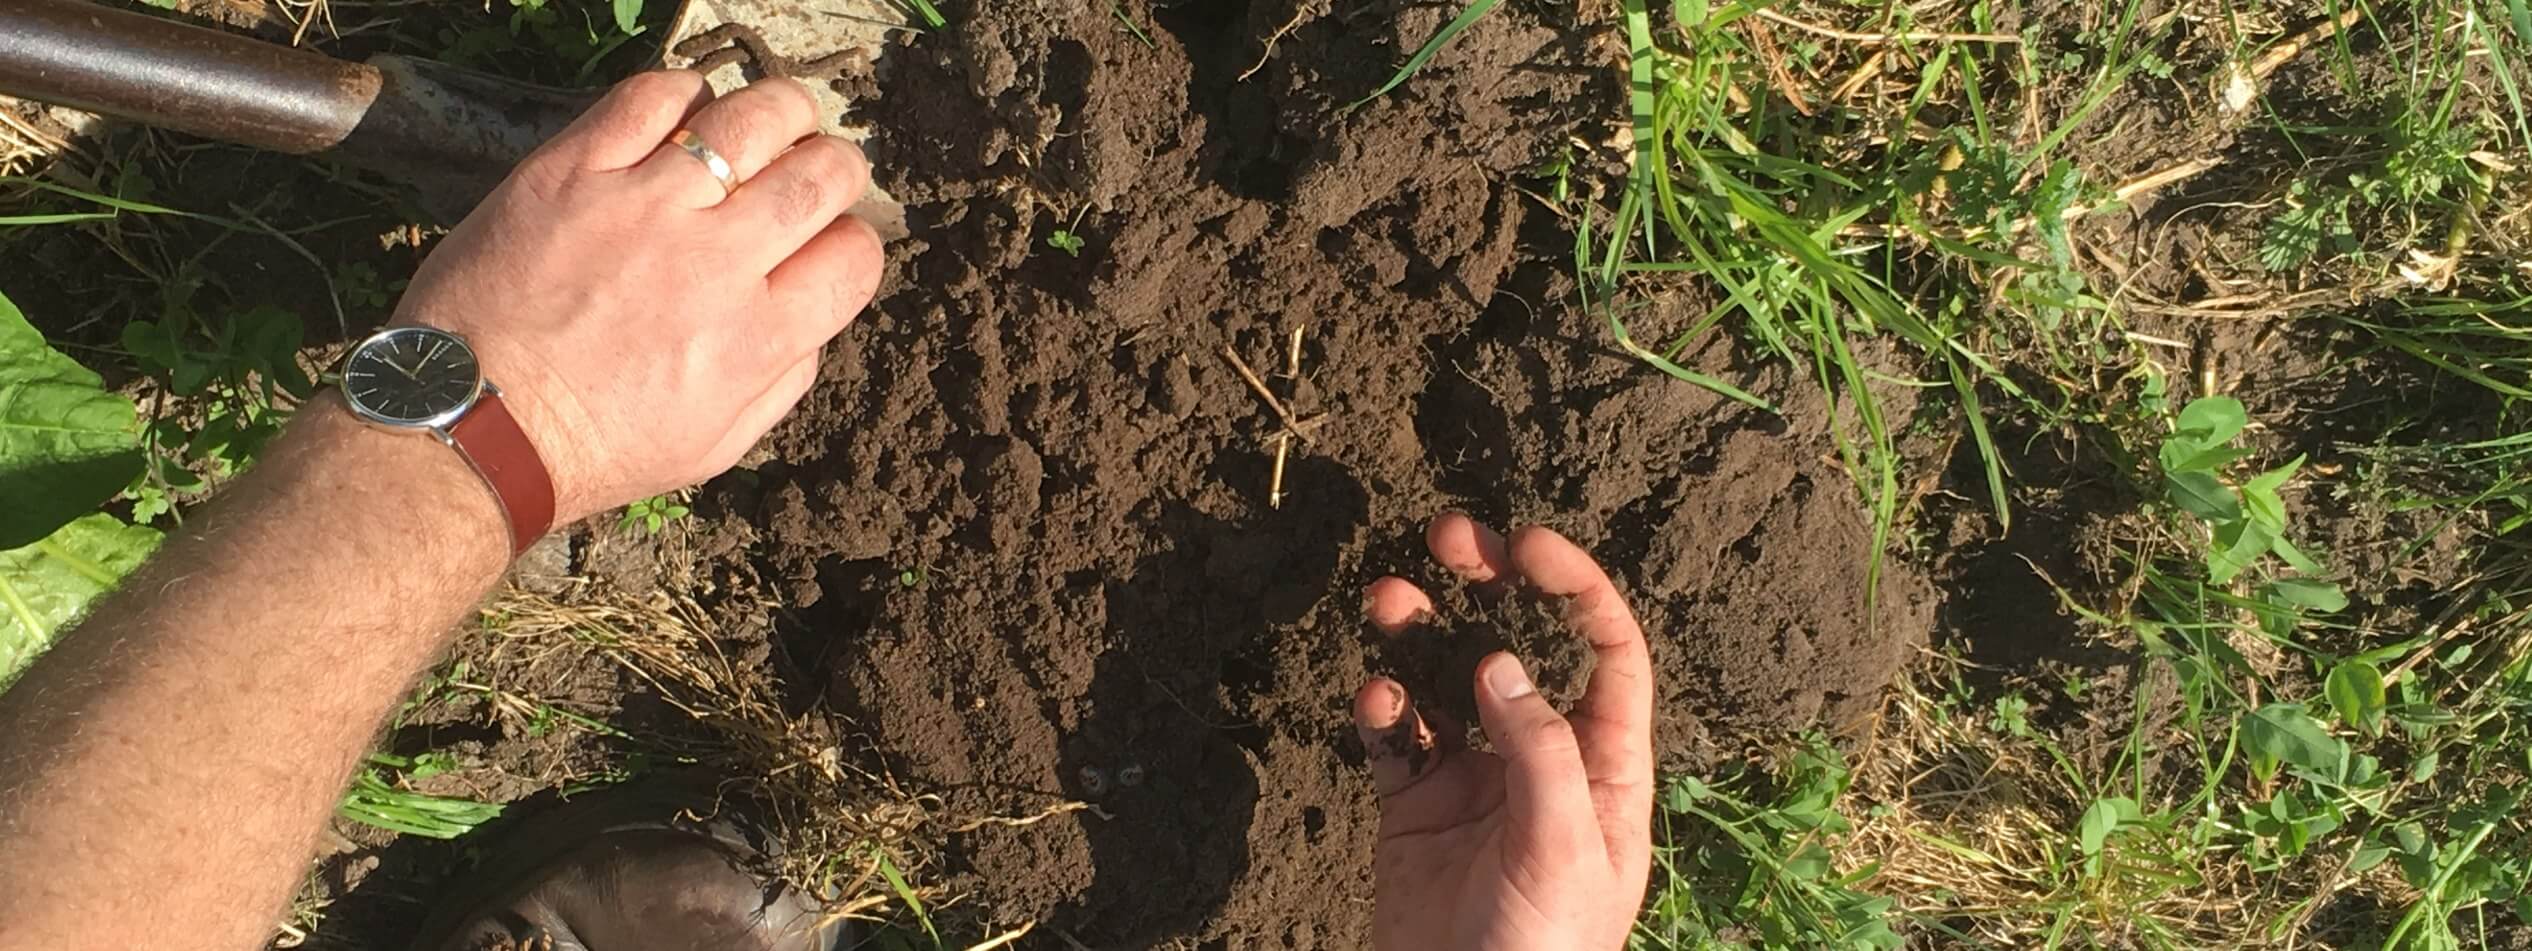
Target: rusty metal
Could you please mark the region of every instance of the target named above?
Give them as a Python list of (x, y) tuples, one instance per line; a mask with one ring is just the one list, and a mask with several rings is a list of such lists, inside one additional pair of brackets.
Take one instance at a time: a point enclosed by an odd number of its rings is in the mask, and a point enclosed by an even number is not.
[(355, 128), (326, 154), (422, 187), (444, 214), (469, 208), (496, 185), (523, 156), (557, 133), (598, 98), (600, 91), (557, 89), (520, 83), (426, 60), (380, 54), (363, 65), (379, 77), (381, 92)]
[(0, 0), (0, 94), (63, 105), (130, 121), (279, 152), (325, 155), (420, 186), (428, 204), (445, 215), (459, 215), (492, 188), (516, 162), (595, 100), (597, 93), (528, 85), (431, 62), (384, 54), (358, 64), (211, 29), (75, 0)]
[(358, 126), (380, 91), (377, 69), (212, 30), (74, 0), (8, 0), (0, 5), (0, 93), (70, 106), (151, 125), (282, 152), (308, 154), (336, 146)]

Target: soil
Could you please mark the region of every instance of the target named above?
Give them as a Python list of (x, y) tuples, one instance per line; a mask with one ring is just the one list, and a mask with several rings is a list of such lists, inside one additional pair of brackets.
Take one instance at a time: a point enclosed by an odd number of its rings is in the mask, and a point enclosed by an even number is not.
[[(1147, 48), (1098, 4), (1049, 4), (961, 22), (879, 62), (883, 98), (865, 108), (884, 185), (907, 202), (915, 238), (896, 247), (884, 301), (827, 356), (825, 383), (771, 439), (771, 461), (709, 490), (701, 508), (763, 533), (751, 556), (789, 588), (801, 650), (827, 658), (830, 700), (891, 774), (967, 813), (1029, 816), (1070, 798), (1099, 807), (1022, 827), (990, 825), (947, 841), (950, 885), (1001, 925), (1038, 921), (1085, 946), (1358, 947), (1366, 945), (1374, 809), (1346, 699), (1367, 675), (1394, 670), (1465, 724), (1468, 672), (1486, 644), (1454, 610), (1425, 644), (1388, 648), (1360, 619), (1360, 587), (1390, 572), (1450, 591), (1420, 550), (1422, 522), (1443, 509), (1554, 526), (1598, 553), (1638, 606), (1663, 675), (1661, 757), (1674, 768), (1713, 763), (1746, 735), (1869, 722), (1881, 688), (1930, 636), (1935, 597), (1917, 569), (1888, 558), (1873, 583), (1871, 527), (1830, 440), (1816, 387), (1713, 341), (1695, 358), (1781, 406), (1771, 414), (1647, 371), (1567, 306), (1568, 225), (1521, 188), (1563, 142), (1608, 143), (1624, 100), (1610, 11), (1513, 5), (1482, 21), (1396, 94), (1347, 110), (1451, 12), (1385, 2), (1346, 10), (1261, 1), (1122, 10), (1156, 37)], [(1224, 356), (1273, 372), (1293, 327), (1306, 332), (1292, 410), (1315, 424), (1292, 446), (1280, 508), (1268, 504), (1275, 418)], [(1578, 651), (1517, 600), (1474, 619), (1544, 664), (1554, 690), (1579, 685)], [(1058, 226), (1088, 240), (1077, 258), (1046, 246)]]
[[(2100, 686), (2089, 706), (2039, 715), (2101, 720), (2101, 737), (2123, 736), (2136, 696), (2171, 692), (2127, 652), (2088, 641), (2052, 587), (2104, 574), (2129, 489), (2093, 447), (2002, 427), (2018, 497), (2013, 531), (1995, 525), (1974, 445), (1914, 435), (1905, 443), (1913, 539), (1880, 554), (1816, 383), (1718, 334), (1680, 358), (1772, 403), (1760, 410), (1648, 370), (1572, 304), (1570, 222), (1535, 197), (1543, 164), (1571, 157), (1578, 188), (1624, 174), (1625, 74), (1613, 3), (1503, 4), (1391, 95), (1350, 107), (1457, 11), (1452, 5), (1268, 0), (1058, 2), (998, 6), (888, 51), (861, 110), (882, 184), (907, 204), (913, 237), (894, 246), (882, 300), (825, 355), (823, 383), (742, 469), (705, 487), (670, 559), (605, 528), (581, 531), (557, 575), (600, 575), (621, 588), (730, 591), (764, 582), (785, 609), (729, 627), (723, 649), (780, 681), (787, 712), (831, 711), (849, 757), (954, 815), (1032, 818), (1071, 800), (1096, 807), (950, 834), (929, 880), (970, 899), (935, 914), (966, 935), (1040, 924), (1022, 947), (1367, 947), (1374, 804), (1346, 702), (1366, 676), (1397, 675), (1440, 717), (1471, 725), (1470, 670), (1488, 649), (1519, 651), (1560, 702), (1586, 682), (1590, 662), (1543, 602), (1462, 592), (1421, 550), (1425, 519), (1455, 508), (1498, 526), (1541, 521), (1595, 552), (1639, 612), (1660, 674), (1658, 753), (1665, 770), (1702, 770), (1808, 728), (1864, 743), (1890, 681), (1929, 644), (2002, 676), (2045, 682), (2073, 672)], [(622, 751), (589, 736), (554, 737), (463, 693), (408, 717), (391, 750), (451, 750), (468, 768), (422, 787), (540, 812), (558, 783), (600, 779)], [(468, 847), (338, 827), (337, 854), (319, 868), (329, 935), (369, 946), (413, 920)], [(2363, 398), (2331, 340), (2297, 332), (2211, 330), (2141, 327), (2192, 343), (2242, 386), (2258, 419), (2327, 416)], [(2140, 208), (2088, 219), (2118, 239), (2139, 292), (2179, 301), (2207, 290), (2196, 262), (2256, 229), (2192, 211), (2256, 189), (2219, 171)], [(2213, 151), (2252, 167), (2278, 143), (2122, 92), (2069, 147), (2104, 184)], [(686, 730), (646, 685), (603, 659), (480, 641), (467, 657), (508, 687), (649, 738)], [(1361, 588), (1388, 573), (1426, 585), (1442, 616), (1409, 638), (1384, 639), (1361, 621)], [(171, 182), (209, 209), (272, 180), (243, 153), (206, 148)], [(1279, 421), (1225, 354), (1267, 377), (1302, 426), (1271, 502)], [(40, 316), (96, 295), (60, 276), (8, 288)], [(1635, 316), (1640, 328), (1685, 327), (1709, 302), (1678, 298)], [(2415, 537), (2426, 529), (2379, 516), (2330, 549)], [(2424, 568), (2357, 553), (2350, 569), (2437, 578), (2443, 555)], [(1893, 420), (1913, 414), (1919, 392), (1876, 393)], [(1304, 331), (1298, 378), (1279, 373), (1293, 329)], [(2276, 82), (2298, 90), (2328, 77), (2295, 63)], [(376, 254), (390, 275), (411, 268), (400, 246)], [(1049, 246), (1058, 228), (1085, 240), (1077, 255)], [(357, 223), (329, 243), (376, 243)], [(2082, 7), (2034, 14), (2075, 25)]]

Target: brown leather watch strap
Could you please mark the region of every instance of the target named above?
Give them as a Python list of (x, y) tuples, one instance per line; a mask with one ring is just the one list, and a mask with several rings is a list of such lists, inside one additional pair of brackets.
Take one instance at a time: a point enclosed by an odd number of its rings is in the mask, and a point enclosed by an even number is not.
[(453, 445), (490, 487), (506, 514), (512, 535), (514, 555), (525, 550), (549, 530), (555, 515), (555, 493), (547, 468), (530, 440), (497, 393), (488, 386), (476, 403), (448, 432)]

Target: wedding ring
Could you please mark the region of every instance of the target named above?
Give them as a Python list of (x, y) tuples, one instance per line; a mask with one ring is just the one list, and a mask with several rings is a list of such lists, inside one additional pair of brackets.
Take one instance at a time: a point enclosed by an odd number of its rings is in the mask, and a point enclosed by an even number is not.
[(734, 192), (738, 186), (737, 178), (730, 163), (690, 130), (681, 127), (669, 137), (669, 142), (679, 147), (702, 163), (706, 169), (724, 189), (725, 195)]

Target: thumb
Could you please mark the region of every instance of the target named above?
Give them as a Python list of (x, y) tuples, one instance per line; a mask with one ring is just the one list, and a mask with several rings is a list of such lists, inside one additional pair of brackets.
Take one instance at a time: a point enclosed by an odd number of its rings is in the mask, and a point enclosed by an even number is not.
[(1506, 800), (1514, 843), (1535, 858), (1560, 862), (1599, 852), (1600, 837), (1575, 731), (1538, 691), (1518, 659), (1500, 651), (1485, 658), (1478, 666), (1478, 707), (1484, 730), (1505, 767)]

